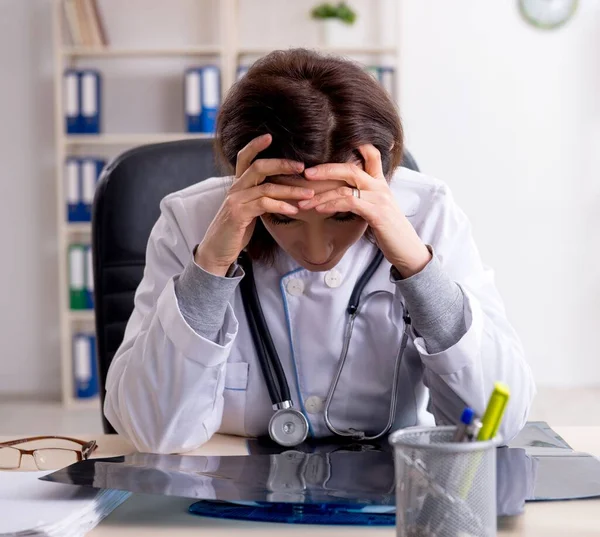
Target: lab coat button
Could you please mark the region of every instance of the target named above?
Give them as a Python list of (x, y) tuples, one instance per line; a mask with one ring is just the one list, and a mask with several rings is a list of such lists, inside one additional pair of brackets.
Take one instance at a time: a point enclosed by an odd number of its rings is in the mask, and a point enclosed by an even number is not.
[(342, 275), (337, 269), (333, 269), (325, 274), (325, 282), (328, 287), (332, 288), (336, 288), (340, 286), (342, 282)]
[(307, 412), (311, 414), (316, 414), (322, 412), (324, 407), (324, 400), (317, 396), (309, 396), (305, 401), (305, 407)]
[(293, 296), (299, 296), (303, 294), (304, 288), (304, 282), (300, 279), (295, 278), (289, 280), (286, 285), (286, 289), (289, 294)]

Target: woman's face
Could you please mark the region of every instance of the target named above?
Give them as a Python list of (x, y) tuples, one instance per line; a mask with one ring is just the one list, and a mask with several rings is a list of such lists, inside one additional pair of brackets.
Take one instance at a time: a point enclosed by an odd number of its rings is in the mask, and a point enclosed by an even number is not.
[[(299, 209), (298, 213), (291, 217), (280, 214), (266, 214), (261, 217), (264, 226), (280, 247), (285, 251), (299, 264), (307, 270), (316, 272), (329, 270), (339, 263), (347, 249), (361, 238), (368, 227), (366, 222), (361, 218), (353, 213), (336, 213), (332, 215), (326, 215), (319, 213), (314, 209), (306, 210)], [(325, 181), (309, 181), (303, 178), (295, 176), (278, 176), (269, 178), (269, 182), (312, 189), (316, 194), (348, 185), (344, 182), (335, 180)], [(285, 201), (297, 206), (297, 202), (292, 200)]]

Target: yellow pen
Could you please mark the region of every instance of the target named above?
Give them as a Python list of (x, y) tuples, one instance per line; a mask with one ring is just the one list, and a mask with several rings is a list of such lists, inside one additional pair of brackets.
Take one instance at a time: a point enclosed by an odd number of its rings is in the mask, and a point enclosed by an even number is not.
[(495, 437), (499, 429), (510, 395), (510, 391), (508, 386), (501, 382), (496, 382), (484, 414), (481, 420), (482, 426), (477, 437), (477, 441), (482, 441), (489, 440)]
[[(496, 382), (485, 411), (481, 421), (482, 426), (477, 437), (477, 441), (485, 441), (493, 439), (496, 435), (500, 426), (510, 395), (510, 391), (507, 385), (501, 382)], [(483, 455), (480, 451), (474, 458), (465, 473), (459, 490), (461, 498), (465, 499), (468, 495)]]

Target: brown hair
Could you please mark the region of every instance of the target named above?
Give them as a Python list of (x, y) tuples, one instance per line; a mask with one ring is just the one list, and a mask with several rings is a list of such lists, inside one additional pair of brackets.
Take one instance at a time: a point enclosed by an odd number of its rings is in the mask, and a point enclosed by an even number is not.
[[(292, 49), (284, 51), (274, 51), (253, 64), (241, 80), (234, 84), (223, 103), (217, 119), (216, 136), (216, 151), (221, 160), (234, 171), (238, 152), (254, 138), (265, 133), (272, 134), (272, 144), (256, 158), (284, 158), (302, 162), (308, 167), (328, 162), (345, 162), (363, 159), (357, 149), (360, 145), (371, 143), (381, 152), (383, 173), (388, 181), (401, 160), (403, 152), (403, 131), (396, 107), (382, 86), (357, 63), (303, 49)], [(259, 218), (247, 249), (251, 258), (266, 262), (273, 260), (277, 245), (261, 222)]]

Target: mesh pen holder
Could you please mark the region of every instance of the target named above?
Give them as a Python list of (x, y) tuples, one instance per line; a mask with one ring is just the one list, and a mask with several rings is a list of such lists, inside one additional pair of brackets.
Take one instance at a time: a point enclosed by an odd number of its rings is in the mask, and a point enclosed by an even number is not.
[(442, 537), (470, 536), (485, 537), (496, 535), (496, 448), (500, 443), (499, 436), (489, 441), (457, 443), (452, 442), (456, 426), (422, 427), (398, 430), (389, 437), (394, 450), (396, 478), (396, 521), (398, 537), (415, 537), (419, 536)]

